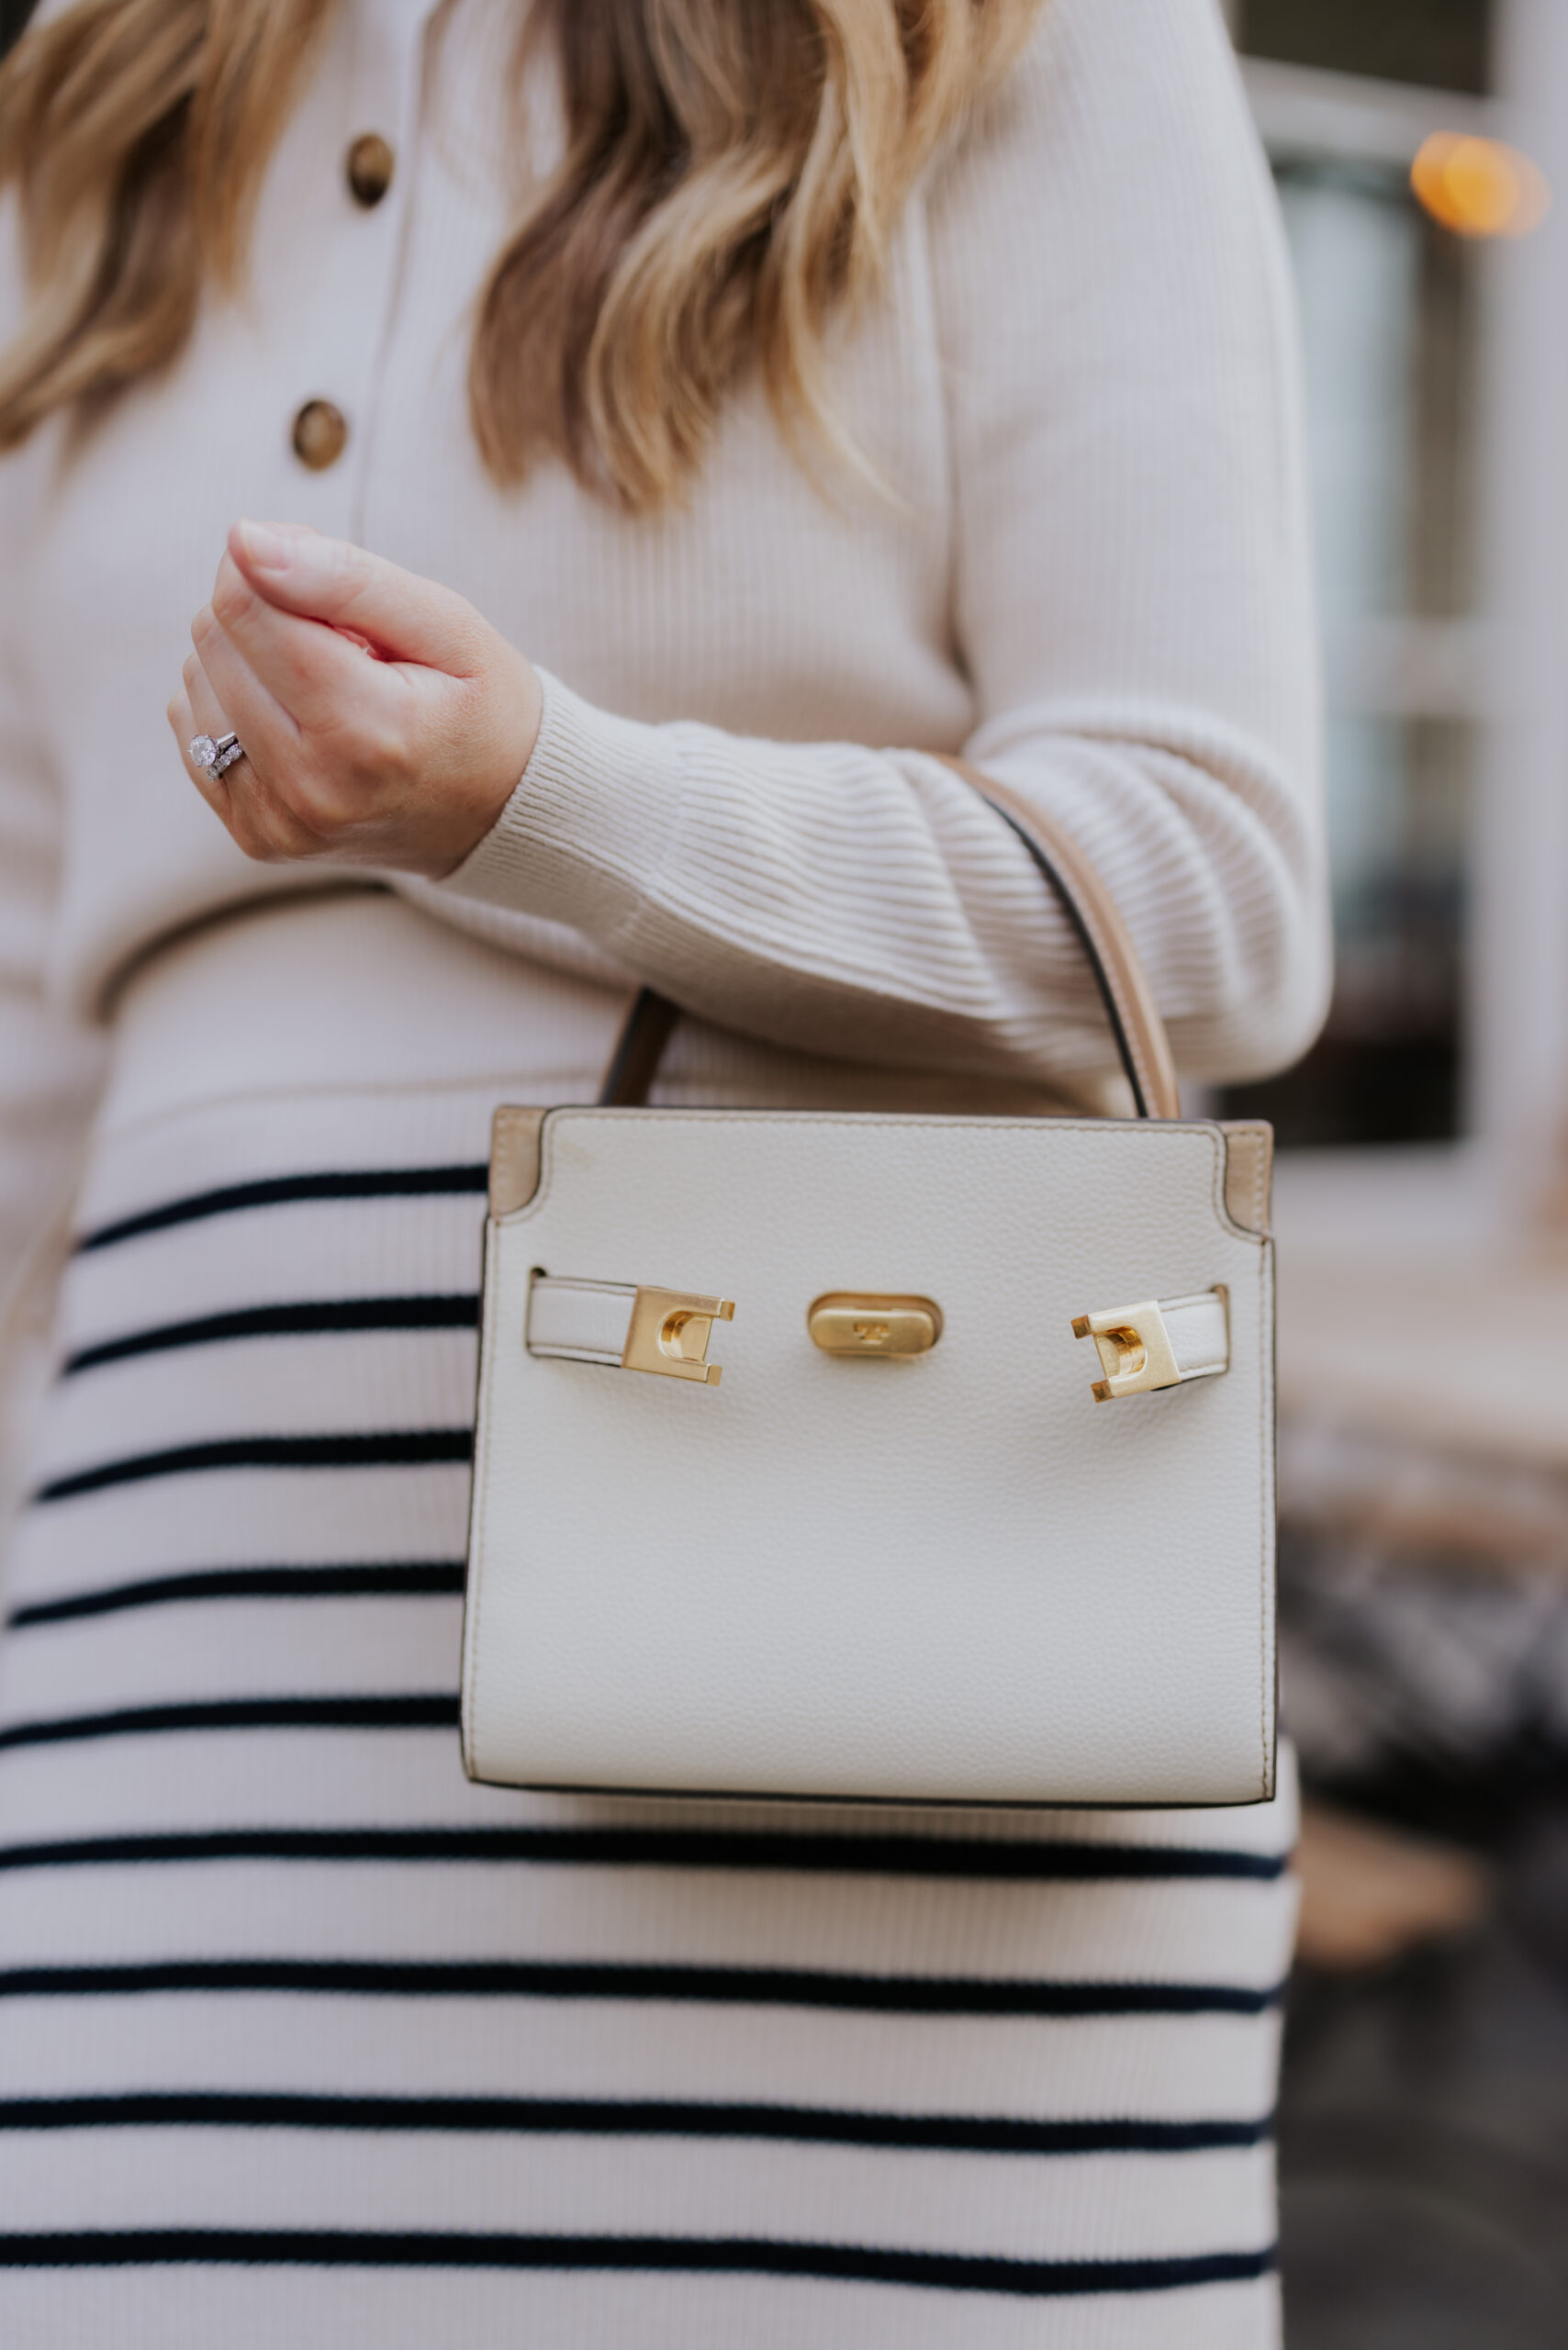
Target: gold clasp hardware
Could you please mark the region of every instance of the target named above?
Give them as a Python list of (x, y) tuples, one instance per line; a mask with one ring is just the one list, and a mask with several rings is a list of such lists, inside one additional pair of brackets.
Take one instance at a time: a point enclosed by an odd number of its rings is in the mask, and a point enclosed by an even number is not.
[(634, 1295), (621, 1367), (717, 1386), (722, 1379), (722, 1367), (705, 1360), (713, 1321), (734, 1319), (734, 1301), (659, 1288), (639, 1287)]
[(868, 1295), (834, 1292), (819, 1297), (808, 1310), (808, 1330), (814, 1345), (832, 1355), (904, 1357), (921, 1354), (934, 1347), (942, 1332), (942, 1315), (933, 1301), (918, 1296)]
[(1114, 1400), (1182, 1383), (1161, 1310), (1156, 1302), (1148, 1302), (1076, 1317), (1071, 1326), (1075, 1338), (1092, 1337), (1106, 1377), (1092, 1383), (1092, 1392), (1097, 1401)]

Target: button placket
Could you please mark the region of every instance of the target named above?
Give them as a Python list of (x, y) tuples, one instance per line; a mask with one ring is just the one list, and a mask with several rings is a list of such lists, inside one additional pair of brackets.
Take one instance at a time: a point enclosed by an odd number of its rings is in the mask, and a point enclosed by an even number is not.
[(346, 80), (336, 95), (338, 218), (323, 225), (342, 293), (321, 346), (306, 364), (317, 382), (298, 386), (295, 410), (286, 430), (295, 463), (312, 476), (334, 471), (335, 503), (346, 495), (347, 506), (329, 526), (356, 536), (355, 519), (362, 505), (366, 420), (374, 392), (375, 363), (396, 300), (402, 253), (401, 213), (407, 192), (409, 142), (418, 128), (414, 118), (429, 0), (357, 0), (344, 30), (351, 45)]

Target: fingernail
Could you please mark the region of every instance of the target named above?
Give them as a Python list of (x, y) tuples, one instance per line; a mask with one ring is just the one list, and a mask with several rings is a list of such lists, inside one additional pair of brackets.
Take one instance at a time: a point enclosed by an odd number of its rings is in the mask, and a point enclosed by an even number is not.
[(258, 570), (282, 572), (291, 567), (295, 552), (292, 541), (283, 532), (266, 524), (242, 520), (237, 528), (245, 559)]

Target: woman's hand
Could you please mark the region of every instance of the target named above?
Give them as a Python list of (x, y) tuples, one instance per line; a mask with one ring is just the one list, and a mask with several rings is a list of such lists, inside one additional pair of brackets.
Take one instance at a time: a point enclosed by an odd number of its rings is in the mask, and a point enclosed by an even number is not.
[[(538, 734), (543, 694), (533, 668), (459, 595), (355, 547), (299, 526), (240, 522), (231, 529), (210, 602), (192, 622), (193, 651), (167, 714), (190, 774), (246, 856), (270, 862), (320, 858), (441, 878), (459, 865), (494, 823), (521, 777)], [(219, 777), (195, 767), (186, 745), (198, 732), (216, 737), (234, 731), (246, 754)]]

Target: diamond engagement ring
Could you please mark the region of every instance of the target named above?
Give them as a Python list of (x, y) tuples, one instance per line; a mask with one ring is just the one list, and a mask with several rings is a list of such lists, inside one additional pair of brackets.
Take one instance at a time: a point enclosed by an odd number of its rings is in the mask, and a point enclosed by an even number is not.
[(193, 763), (215, 776), (219, 775), (235, 761), (243, 755), (243, 748), (235, 733), (231, 732), (216, 738), (205, 733), (198, 733), (188, 744), (188, 754)]

